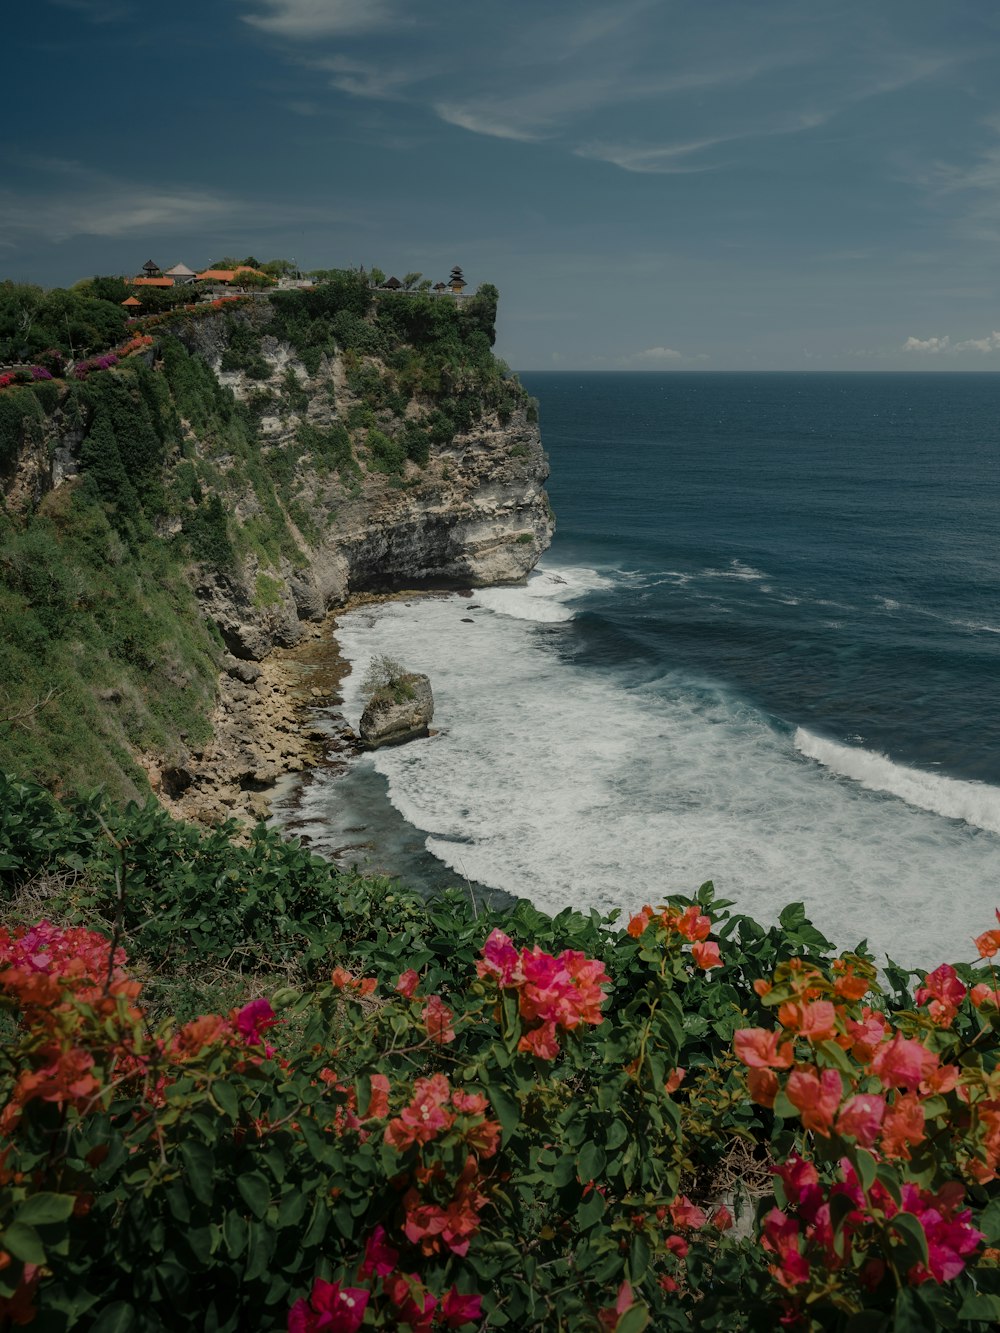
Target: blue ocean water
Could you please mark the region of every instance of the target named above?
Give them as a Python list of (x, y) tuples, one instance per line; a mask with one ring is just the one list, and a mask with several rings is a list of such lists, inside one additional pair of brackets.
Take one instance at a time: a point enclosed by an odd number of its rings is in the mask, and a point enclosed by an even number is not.
[(356, 683), (373, 653), (387, 652), (433, 677), (440, 734), (429, 741), (363, 759), (346, 779), (320, 778), (301, 797), (305, 824), (319, 846), (342, 845), (347, 829), (369, 828), (376, 843), (398, 845), (410, 879), (435, 866), (556, 910), (566, 905), (626, 909), (713, 878), (720, 891), (763, 920), (803, 898), (817, 925), (844, 947), (864, 938), (899, 961), (920, 965), (969, 956), (971, 935), (991, 926), (1000, 891), (1000, 381), (991, 374), (525, 374), (523, 383), (539, 399), (557, 538), (527, 587), (366, 608), (343, 618), (337, 639), (357, 669), (347, 683), (346, 711), (361, 712)]

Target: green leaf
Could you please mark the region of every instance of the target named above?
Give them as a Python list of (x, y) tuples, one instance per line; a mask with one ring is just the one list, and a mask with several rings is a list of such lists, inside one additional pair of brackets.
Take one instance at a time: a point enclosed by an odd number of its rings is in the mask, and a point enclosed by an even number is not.
[(576, 1215), (578, 1225), (581, 1230), (586, 1230), (595, 1225), (601, 1217), (605, 1207), (603, 1196), (595, 1188), (578, 1207)]
[(893, 1217), (888, 1225), (900, 1238), (904, 1252), (908, 1256), (905, 1262), (906, 1268), (917, 1262), (928, 1263), (928, 1248), (926, 1234), (919, 1220), (909, 1213), (900, 1212)]
[(584, 1145), (578, 1157), (578, 1168), (581, 1181), (585, 1183), (589, 1181), (598, 1179), (603, 1171), (606, 1163), (606, 1155), (603, 1149), (591, 1141)]
[(92, 1333), (127, 1333), (136, 1328), (138, 1321), (134, 1307), (124, 1301), (116, 1301), (104, 1309), (90, 1326)]
[(877, 1177), (878, 1164), (872, 1154), (863, 1148), (856, 1148), (853, 1155), (854, 1165), (863, 1189), (867, 1194)]
[(627, 1308), (614, 1325), (615, 1333), (641, 1333), (649, 1326), (650, 1316), (647, 1306), (635, 1304)]
[(16, 1221), (29, 1226), (50, 1224), (66, 1220), (72, 1214), (75, 1203), (75, 1196), (48, 1192), (39, 1192), (26, 1199), (17, 1210)]
[(226, 1115), (232, 1120), (237, 1120), (239, 1115), (239, 1098), (234, 1088), (229, 1084), (223, 1081), (216, 1081), (211, 1088), (211, 1095), (222, 1111)]
[(630, 1278), (633, 1284), (639, 1284), (645, 1275), (648, 1267), (651, 1253), (649, 1243), (644, 1233), (638, 1232), (633, 1238), (630, 1248), (629, 1261)]
[(1000, 1296), (979, 1292), (970, 1292), (966, 1296), (958, 1312), (960, 1319), (972, 1319), (988, 1321), (1000, 1326)]
[(270, 1185), (264, 1176), (258, 1172), (252, 1172), (239, 1176), (236, 1183), (238, 1191), (250, 1210), (257, 1219), (262, 1218), (270, 1202)]
[(15, 1220), (3, 1233), (3, 1247), (23, 1262), (41, 1265), (46, 1261), (45, 1251), (37, 1234), (33, 1228)]
[(490, 1085), (487, 1089), (487, 1094), (491, 1105), (502, 1127), (502, 1141), (505, 1145), (520, 1123), (521, 1114), (519, 1101), (494, 1085)]
[(180, 1145), (180, 1154), (184, 1163), (187, 1179), (191, 1192), (198, 1201), (207, 1205), (212, 1202), (213, 1192), (214, 1157), (210, 1147), (195, 1140), (183, 1140)]

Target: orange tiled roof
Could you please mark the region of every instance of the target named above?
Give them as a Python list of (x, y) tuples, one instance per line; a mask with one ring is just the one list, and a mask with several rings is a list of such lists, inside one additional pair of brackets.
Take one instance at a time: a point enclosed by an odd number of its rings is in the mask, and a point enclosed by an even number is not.
[(141, 302), (134, 296), (130, 296), (120, 304), (124, 306), (134, 307), (141, 306)]
[(250, 273), (265, 277), (269, 276), (261, 270), (245, 265), (241, 265), (234, 270), (234, 274), (246, 273)]
[(231, 282), (234, 278), (234, 272), (229, 270), (207, 270), (196, 275), (199, 280), (210, 280), (226, 282)]
[(174, 284), (173, 279), (165, 277), (151, 278), (142, 277), (133, 279), (132, 286), (172, 287)]

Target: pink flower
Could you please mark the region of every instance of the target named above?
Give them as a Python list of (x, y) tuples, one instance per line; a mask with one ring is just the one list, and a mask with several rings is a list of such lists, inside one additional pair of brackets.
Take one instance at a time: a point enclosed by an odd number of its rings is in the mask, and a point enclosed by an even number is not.
[(370, 1294), (366, 1289), (345, 1287), (316, 1278), (308, 1303), (304, 1299), (297, 1301), (289, 1312), (288, 1321), (288, 1333), (313, 1333), (322, 1330), (326, 1333), (356, 1333), (361, 1325)]
[(854, 1137), (859, 1146), (868, 1148), (873, 1145), (878, 1135), (886, 1109), (886, 1104), (883, 1097), (871, 1094), (861, 1094), (851, 1098), (843, 1107), (837, 1119), (836, 1128), (838, 1134)]
[(518, 984), (524, 979), (520, 967), (520, 955), (508, 937), (498, 929), (494, 929), (487, 939), (483, 949), (483, 960), (476, 963), (477, 973), (482, 978), (493, 975), (502, 987)]
[(396, 984), (395, 989), (398, 993), (408, 999), (412, 998), (416, 991), (419, 984), (419, 976), (417, 972), (412, 969), (408, 969), (401, 974)]
[(938, 1064), (938, 1057), (916, 1040), (907, 1039), (896, 1033), (890, 1042), (879, 1049), (872, 1062), (872, 1068), (886, 1087), (916, 1087), (933, 1073)]
[(379, 1224), (366, 1243), (364, 1260), (358, 1270), (358, 1277), (369, 1278), (373, 1275), (386, 1276), (394, 1271), (399, 1257), (398, 1251), (387, 1243), (385, 1229)]
[(431, 995), (421, 1011), (421, 1019), (429, 1039), (433, 1042), (443, 1045), (455, 1040), (456, 1034), (452, 1026), (453, 1013), (437, 995)]
[(787, 1042), (779, 1049), (778, 1042), (784, 1034), (760, 1028), (737, 1030), (734, 1035), (735, 1053), (742, 1063), (751, 1068), (788, 1068), (792, 1065), (794, 1056), (791, 1042)]
[(840, 1103), (843, 1089), (840, 1073), (827, 1069), (818, 1075), (816, 1070), (808, 1068), (796, 1069), (790, 1074), (786, 1087), (786, 1095), (799, 1112), (803, 1127), (828, 1137), (834, 1116)]
[(698, 1229), (705, 1225), (706, 1215), (702, 1209), (693, 1204), (686, 1195), (680, 1195), (669, 1207), (669, 1212), (673, 1225), (679, 1229)]
[(695, 962), (700, 968), (707, 970), (722, 965), (722, 960), (718, 944), (713, 941), (705, 941), (692, 944), (691, 954)]
[(262, 1043), (262, 1034), (278, 1022), (272, 1007), (267, 999), (259, 998), (248, 1003), (236, 1013), (235, 1023), (238, 1030), (244, 1037), (247, 1045), (257, 1045)]
[(463, 1295), (458, 1292), (456, 1287), (452, 1286), (443, 1298), (440, 1308), (441, 1317), (448, 1328), (458, 1328), (467, 1323), (479, 1322), (483, 1316), (481, 1299), (479, 1295)]
[(554, 1023), (543, 1023), (542, 1025), (524, 1034), (519, 1041), (518, 1050), (535, 1056), (540, 1059), (549, 1060), (555, 1059), (559, 1053), (559, 1045), (556, 1036), (556, 1028)]
[(451, 1094), (447, 1078), (442, 1074), (436, 1074), (426, 1078), (417, 1079), (414, 1084), (414, 1093), (409, 1105), (403, 1109), (399, 1116), (390, 1121), (385, 1132), (385, 1141), (401, 1153), (414, 1143), (427, 1143), (439, 1134), (447, 1131), (454, 1122), (454, 1114), (445, 1108)]

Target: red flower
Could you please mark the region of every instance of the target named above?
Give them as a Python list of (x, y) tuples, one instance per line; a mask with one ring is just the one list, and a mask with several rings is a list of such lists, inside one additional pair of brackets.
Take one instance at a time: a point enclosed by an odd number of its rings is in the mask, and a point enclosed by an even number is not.
[(459, 1328), (465, 1324), (478, 1322), (483, 1317), (481, 1298), (477, 1295), (461, 1295), (453, 1285), (443, 1298), (440, 1308), (440, 1315), (448, 1328)]
[(841, 1099), (843, 1088), (840, 1074), (829, 1068), (818, 1075), (817, 1070), (807, 1067), (795, 1070), (790, 1074), (786, 1087), (786, 1095), (799, 1112), (804, 1127), (827, 1137)]
[(316, 1278), (308, 1303), (304, 1299), (297, 1301), (289, 1312), (288, 1321), (288, 1333), (313, 1333), (322, 1330), (326, 1333), (356, 1333), (361, 1325), (370, 1294), (366, 1289), (345, 1287)]
[(691, 954), (696, 964), (702, 969), (707, 970), (722, 965), (722, 960), (718, 944), (713, 941), (705, 941), (692, 944)]
[(782, 1034), (760, 1028), (737, 1030), (734, 1035), (734, 1046), (737, 1057), (750, 1068), (790, 1068), (794, 1060), (792, 1043), (787, 1041), (779, 1049), (778, 1042)]
[(425, 1004), (421, 1013), (421, 1020), (430, 1040), (442, 1045), (455, 1041), (456, 1035), (452, 1025), (453, 1013), (437, 995), (431, 995)]

